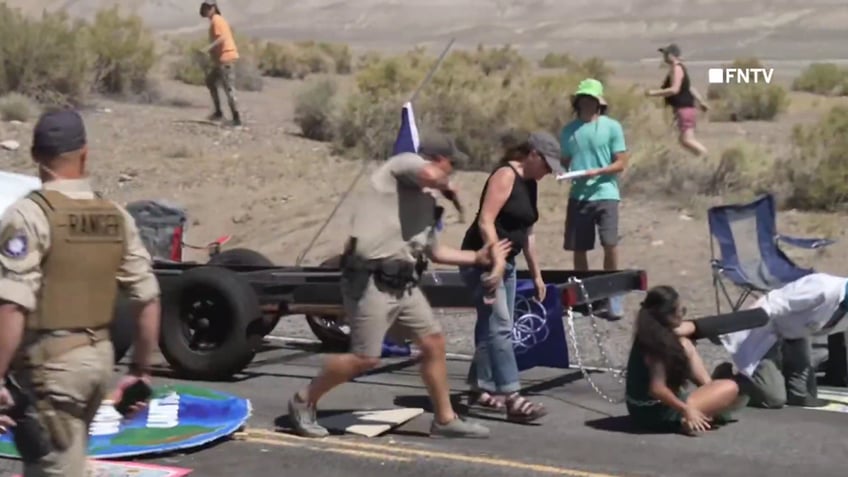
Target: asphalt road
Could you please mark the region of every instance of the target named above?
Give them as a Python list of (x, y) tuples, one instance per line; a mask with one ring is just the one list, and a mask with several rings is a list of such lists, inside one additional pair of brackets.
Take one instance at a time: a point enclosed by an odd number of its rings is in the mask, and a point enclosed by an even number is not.
[[(540, 425), (515, 425), (497, 418), (471, 415), (492, 427), (492, 437), (487, 440), (445, 440), (426, 437), (431, 415), (427, 413), (386, 435), (370, 439), (338, 435), (319, 440), (302, 439), (285, 432), (285, 400), (319, 370), (322, 356), (307, 345), (292, 345), (274, 339), (245, 373), (231, 382), (202, 384), (251, 399), (254, 413), (244, 431), (233, 438), (190, 453), (153, 458), (148, 462), (194, 469), (192, 476), (273, 475), (321, 477), (446, 476), (531, 476), (554, 475), (582, 477), (652, 476), (741, 476), (777, 475), (844, 476), (848, 457), (848, 441), (845, 437), (848, 414), (800, 409), (769, 411), (746, 409), (739, 413), (738, 422), (696, 438), (673, 435), (640, 434), (628, 425), (624, 405), (608, 403), (598, 397), (577, 371), (540, 369), (524, 372), (524, 383), (551, 412)], [(353, 409), (376, 409), (400, 406), (430, 408), (413, 362), (392, 358), (378, 371), (345, 385), (328, 395), (321, 406), (322, 415)], [(458, 400), (468, 362), (449, 360), (450, 375)], [(596, 374), (598, 385), (620, 398), (623, 387), (609, 376)], [(157, 381), (163, 384), (170, 381), (164, 368)]]

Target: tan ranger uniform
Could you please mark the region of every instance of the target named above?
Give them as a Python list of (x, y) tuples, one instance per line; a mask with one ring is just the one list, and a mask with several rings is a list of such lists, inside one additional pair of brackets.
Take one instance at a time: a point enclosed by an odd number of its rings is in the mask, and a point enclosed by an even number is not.
[(7, 210), (0, 223), (0, 300), (17, 303), (28, 311), (25, 336), (12, 369), (23, 387), (31, 392), (37, 400), (38, 419), (49, 434), (54, 450), (37, 462), (24, 464), (24, 476), (52, 476), (75, 477), (85, 475), (88, 429), (111, 383), (114, 353), (108, 330), (119, 286), (125, 289), (133, 301), (148, 302), (159, 296), (159, 285), (152, 271), (151, 258), (142, 243), (132, 217), (120, 206), (97, 197), (86, 179), (46, 181), (44, 188), (15, 203)]

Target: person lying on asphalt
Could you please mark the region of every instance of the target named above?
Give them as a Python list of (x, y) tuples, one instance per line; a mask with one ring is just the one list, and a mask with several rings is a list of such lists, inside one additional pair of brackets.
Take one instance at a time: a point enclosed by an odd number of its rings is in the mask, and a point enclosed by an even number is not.
[[(727, 334), (720, 337), (721, 343), (731, 355), (733, 362), (741, 375), (740, 384), (743, 393), (750, 397), (749, 406), (763, 408), (781, 408), (786, 405), (809, 407), (822, 407), (828, 402), (817, 398), (816, 374), (811, 358), (812, 338), (845, 332), (848, 327), (846, 293), (848, 278), (821, 273), (813, 273), (765, 294), (753, 303), (749, 308), (762, 308), (770, 318), (769, 324), (759, 328)], [(724, 363), (722, 374), (732, 373), (732, 364)]]

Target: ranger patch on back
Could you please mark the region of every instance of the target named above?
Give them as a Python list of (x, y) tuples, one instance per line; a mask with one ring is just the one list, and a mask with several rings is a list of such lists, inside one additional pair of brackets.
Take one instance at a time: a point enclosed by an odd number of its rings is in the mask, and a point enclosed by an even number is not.
[(68, 233), (71, 239), (78, 238), (99, 239), (109, 239), (109, 241), (122, 237), (122, 216), (113, 206), (111, 211), (105, 210), (98, 210), (72, 211), (67, 214), (67, 219)]

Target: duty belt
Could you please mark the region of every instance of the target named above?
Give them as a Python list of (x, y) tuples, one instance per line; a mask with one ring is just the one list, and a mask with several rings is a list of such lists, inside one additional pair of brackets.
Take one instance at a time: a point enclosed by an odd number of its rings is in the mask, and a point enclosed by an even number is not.
[(420, 259), (415, 263), (407, 261), (387, 259), (367, 260), (360, 259), (353, 256), (349, 255), (343, 257), (342, 266), (344, 270), (356, 272), (367, 272), (371, 274), (377, 283), (396, 289), (404, 289), (412, 287), (418, 284), (420, 278), (427, 266), (426, 260)]

